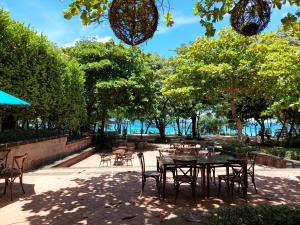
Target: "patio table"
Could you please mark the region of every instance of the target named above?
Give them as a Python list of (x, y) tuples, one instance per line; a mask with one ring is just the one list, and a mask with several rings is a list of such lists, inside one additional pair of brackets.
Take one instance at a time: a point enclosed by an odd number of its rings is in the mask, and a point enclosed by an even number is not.
[(125, 150), (123, 149), (118, 149), (114, 151), (113, 154), (114, 156), (115, 154), (114, 164), (115, 166), (122, 165), (123, 165), (123, 159), (125, 154)]
[[(201, 179), (202, 185), (202, 193), (204, 198), (206, 196), (208, 199), (210, 196), (210, 171), (211, 165), (227, 165), (226, 168), (226, 174), (229, 174), (229, 169), (228, 165), (227, 160), (231, 160), (235, 158), (234, 157), (227, 155), (218, 155), (205, 157), (197, 156), (192, 156), (172, 155), (166, 155), (168, 156), (157, 157), (157, 171), (160, 171), (160, 168), (162, 168), (162, 180), (163, 184), (162, 189), (162, 195), (163, 201), (165, 198), (166, 174), (166, 171), (170, 168), (175, 166), (174, 159), (179, 160), (197, 160), (197, 166), (207, 169), (202, 175)], [(245, 172), (243, 175), (245, 184), (247, 189), (247, 164), (245, 164), (243, 171)], [(206, 176), (205, 178), (205, 173), (206, 171)]]

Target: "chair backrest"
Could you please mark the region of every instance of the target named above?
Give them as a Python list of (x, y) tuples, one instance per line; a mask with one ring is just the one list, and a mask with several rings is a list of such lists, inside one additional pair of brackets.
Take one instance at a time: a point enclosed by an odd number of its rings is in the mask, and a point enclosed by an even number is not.
[(139, 159), (142, 171), (142, 173), (145, 173), (145, 163), (144, 156), (142, 152), (141, 152), (137, 154)]
[(250, 171), (254, 172), (254, 168), (256, 159), (257, 158), (257, 154), (255, 153), (248, 152), (247, 154), (247, 158), (249, 162), (249, 165), (248, 170), (252, 170)]
[(125, 155), (126, 159), (132, 159), (133, 157), (133, 152), (126, 152)]
[(13, 157), (12, 168), (18, 169), (22, 174), (23, 172), (25, 159), (26, 159), (28, 154), (26, 152), (25, 154), (17, 156), (15, 156)]
[[(188, 183), (195, 182), (197, 178), (197, 160), (180, 160), (174, 159), (175, 167), (175, 173), (177, 181), (183, 183)], [(178, 176), (179, 175), (181, 176)]]
[(7, 167), (7, 162), (8, 156), (10, 152), (10, 149), (0, 149), (0, 169), (3, 169)]
[(103, 153), (98, 154), (100, 155), (101, 159), (102, 160), (107, 159), (109, 156), (110, 155)]
[(247, 164), (247, 160), (243, 159), (234, 159), (232, 160), (227, 160), (228, 163), (232, 170), (232, 175), (235, 177), (241, 177), (248, 171), (244, 171), (244, 169)]

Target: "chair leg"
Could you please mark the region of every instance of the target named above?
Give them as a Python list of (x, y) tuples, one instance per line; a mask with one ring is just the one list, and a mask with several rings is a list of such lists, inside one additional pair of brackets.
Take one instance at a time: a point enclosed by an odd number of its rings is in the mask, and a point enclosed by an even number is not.
[(142, 194), (144, 192), (144, 188), (146, 180), (143, 176), (142, 181)]
[(196, 183), (193, 182), (192, 185), (192, 196), (195, 203), (196, 205), (196, 198), (195, 191)]
[(234, 182), (232, 180), (231, 185), (231, 193), (233, 197), (234, 189)]
[(176, 183), (176, 187), (175, 200), (175, 205), (177, 200), (179, 189), (179, 183)]
[(23, 177), (21, 176), (19, 177), (21, 186), (23, 193), (24, 195), (25, 193), (25, 191), (23, 185)]
[(14, 180), (13, 178), (10, 182), (9, 180), (9, 186), (10, 190), (11, 202), (13, 199), (13, 191), (12, 193), (13, 189)]
[(229, 181), (227, 178), (226, 183), (227, 189), (227, 193), (231, 192), (230, 191), (230, 188)]
[(8, 179), (5, 179), (4, 191), (3, 194), (6, 194), (6, 192), (8, 184)]
[(221, 179), (218, 179), (218, 196), (220, 196), (221, 184)]
[(158, 196), (160, 196), (160, 178), (158, 177), (154, 179), (156, 180), (156, 181), (157, 193), (158, 191)]
[(254, 178), (254, 174), (252, 177), (252, 182), (254, 186), (255, 192), (258, 193), (256, 187), (255, 181)]
[(215, 186), (216, 184), (215, 172), (215, 168), (212, 168), (213, 174), (213, 178)]

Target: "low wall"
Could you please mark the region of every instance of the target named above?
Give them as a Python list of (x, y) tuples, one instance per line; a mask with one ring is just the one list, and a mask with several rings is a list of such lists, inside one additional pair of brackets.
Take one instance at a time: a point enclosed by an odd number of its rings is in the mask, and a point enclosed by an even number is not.
[(22, 155), (26, 153), (29, 154), (24, 164), (24, 170), (26, 171), (34, 169), (52, 162), (56, 160), (76, 152), (81, 150), (91, 145), (92, 139), (91, 137), (88, 137), (70, 142), (67, 142), (67, 136), (59, 136), (46, 139), (40, 139), (38, 140), (21, 142), (13, 144), (8, 144), (7, 146), (11, 151), (8, 158), (8, 164), (11, 164), (13, 156), (18, 155)]
[(270, 166), (271, 167), (282, 168), (286, 168), (291, 162), (289, 161), (276, 156), (271, 155), (262, 153), (259, 153), (256, 159), (256, 163), (262, 165)]

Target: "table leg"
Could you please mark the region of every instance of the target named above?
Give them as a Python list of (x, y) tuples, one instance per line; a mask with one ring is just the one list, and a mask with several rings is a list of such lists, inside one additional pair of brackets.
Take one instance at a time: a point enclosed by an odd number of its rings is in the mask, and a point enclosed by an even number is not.
[(164, 166), (163, 169), (164, 167), (163, 172), (163, 189), (162, 192), (163, 190), (162, 196), (164, 201), (165, 199), (165, 192), (166, 178), (166, 167), (164, 164)]
[(244, 196), (247, 200), (247, 193), (248, 183), (248, 179), (247, 174), (248, 176), (247, 171), (247, 163), (244, 163), (243, 168), (244, 166), (243, 170), (244, 176), (243, 175), (244, 179)]
[(157, 159), (157, 172), (159, 172), (159, 163)]
[(205, 167), (203, 167), (205, 166), (201, 167), (201, 177), (202, 179), (201, 178), (202, 182), (202, 195), (204, 200), (205, 196)]
[(208, 199), (210, 196), (210, 164), (207, 164), (207, 174), (206, 181), (207, 179), (206, 188), (206, 193)]
[(229, 193), (230, 192), (229, 179), (229, 166), (227, 163), (226, 168), (226, 173), (227, 179), (226, 180), (227, 192)]

